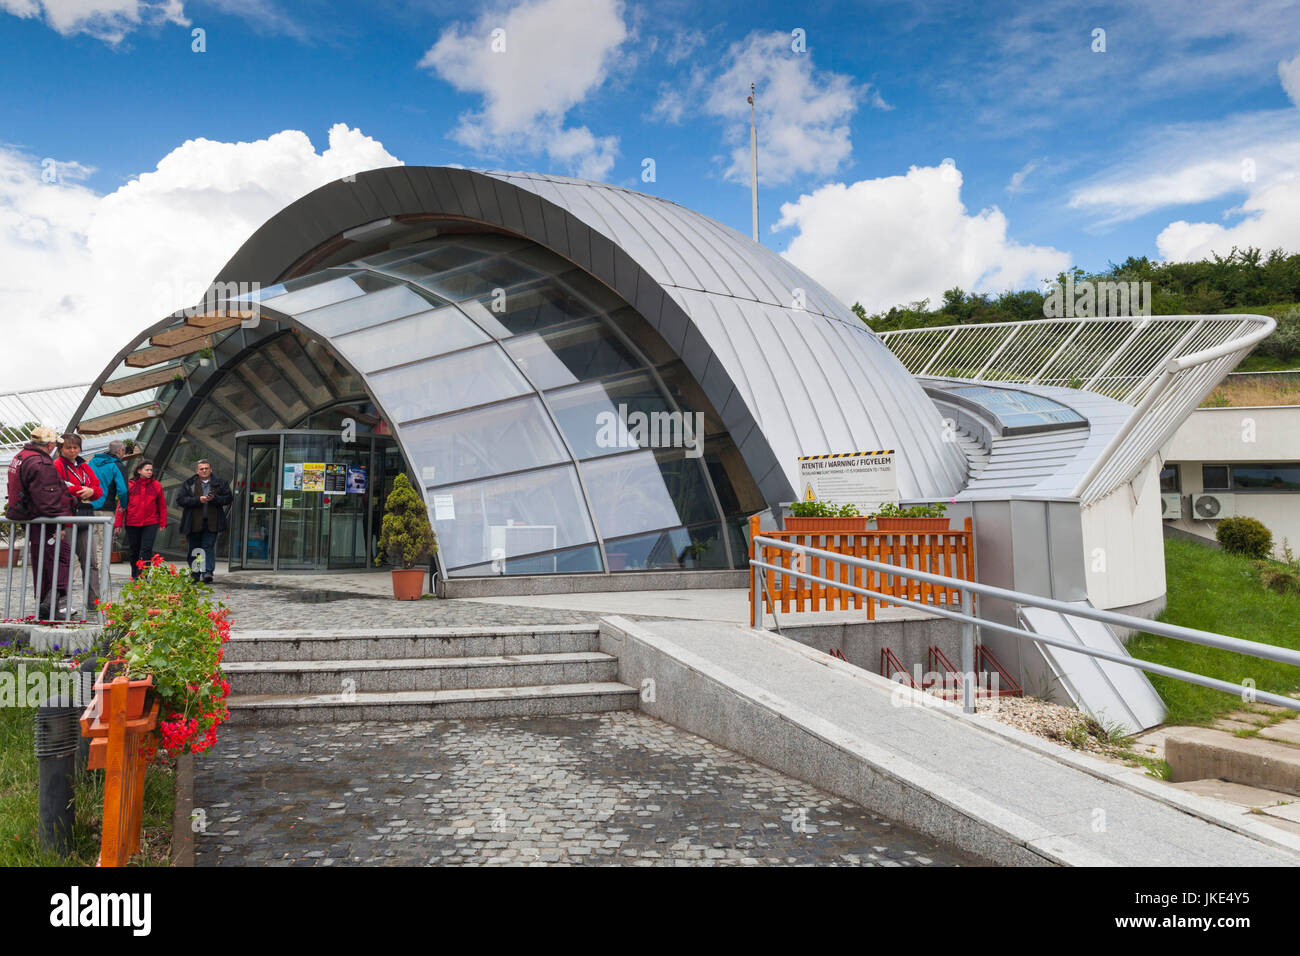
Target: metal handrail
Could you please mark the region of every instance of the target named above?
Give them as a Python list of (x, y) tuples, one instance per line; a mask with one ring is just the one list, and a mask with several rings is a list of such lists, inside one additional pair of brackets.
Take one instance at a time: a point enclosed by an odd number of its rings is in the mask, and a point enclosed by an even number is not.
[(1159, 664), (1051, 638), (1024, 629), (978, 617), (973, 612), (974, 596), (1002, 599), (1021, 606), (1030, 606), (1183, 641), (1300, 667), (1300, 651), (1293, 650), (1047, 598), (1036, 595), (818, 549), (757, 535), (753, 542), (832, 563), (846, 564), (961, 590), (963, 596), (961, 612), (942, 608), (751, 558), (752, 627), (762, 627), (762, 604), (757, 580), (765, 576), (752, 571), (761, 568), (869, 596), (886, 598), (890, 602), (962, 622), (963, 708), (969, 713), (974, 711), (974, 628), (978, 627), (1010, 634), (1018, 638), (1117, 663), (1300, 712), (1300, 699), (1278, 695)]
[[(111, 597), (111, 560), (114, 516), (110, 515), (41, 517), (19, 522), (0, 516), (0, 527), (7, 526), (8, 559), (4, 587), (4, 618), (11, 617), (14, 589), (15, 543), (19, 526), (26, 526), (23, 550), (24, 565), (18, 584), (18, 617), (25, 617), (27, 589), (25, 581), (33, 553), (37, 553), (34, 590), (45, 580), (45, 548), (39, 537), (33, 550), (33, 526), (55, 525), (55, 536), (63, 535), (62, 526), (70, 526), (69, 564), (77, 559), (77, 540), (79, 527), (87, 526), (86, 535), (92, 535), (95, 526), (104, 525), (102, 551), (100, 555), (99, 586), (100, 601), (107, 602)], [(50, 610), (53, 619), (57, 610), (57, 587), (61, 548), (56, 540), (50, 578), (52, 599)], [(91, 581), (88, 567), (82, 562), (82, 607), (89, 603)], [(73, 602), (69, 593), (63, 618), (65, 623), (71, 623)], [(36, 597), (37, 612), (42, 601), (42, 594)], [(70, 580), (72, 569), (71, 565), (68, 569)]]
[[(942, 378), (929, 371), (940, 351), (946, 354), (940, 365), (956, 370), (955, 380), (1010, 385), (1039, 385), (1060, 380), (1067, 372), (1084, 383), (1083, 388), (1136, 407), (1071, 492), (1087, 508), (1139, 476), (1191, 410), (1195, 409), (1233, 367), (1276, 328), (1276, 320), (1264, 315), (1197, 315), (1193, 316), (1112, 316), (924, 327), (880, 333), (880, 337), (910, 372)], [(1006, 346), (1024, 329), (1030, 344), (1003, 355)]]

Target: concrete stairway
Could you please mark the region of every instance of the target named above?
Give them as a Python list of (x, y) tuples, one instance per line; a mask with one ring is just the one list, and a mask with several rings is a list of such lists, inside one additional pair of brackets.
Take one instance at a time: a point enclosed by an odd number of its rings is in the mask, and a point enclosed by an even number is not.
[(251, 631), (234, 634), (227, 645), (223, 667), (233, 687), (228, 703), (232, 724), (286, 724), (368, 720), (461, 719), (579, 713), (636, 708), (637, 690), (617, 682), (618, 660), (598, 650), (598, 627), (593, 624), (507, 627), (297, 631)]

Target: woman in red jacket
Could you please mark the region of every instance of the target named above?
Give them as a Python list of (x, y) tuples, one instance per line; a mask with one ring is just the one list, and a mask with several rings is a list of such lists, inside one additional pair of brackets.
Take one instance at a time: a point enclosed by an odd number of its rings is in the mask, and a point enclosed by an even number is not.
[(128, 492), (128, 502), (125, 517), (125, 528), (129, 551), (132, 579), (138, 578), (141, 573), (140, 562), (151, 562), (154, 555), (153, 546), (158, 531), (167, 525), (167, 507), (162, 485), (153, 477), (154, 467), (152, 461), (141, 461), (134, 469)]

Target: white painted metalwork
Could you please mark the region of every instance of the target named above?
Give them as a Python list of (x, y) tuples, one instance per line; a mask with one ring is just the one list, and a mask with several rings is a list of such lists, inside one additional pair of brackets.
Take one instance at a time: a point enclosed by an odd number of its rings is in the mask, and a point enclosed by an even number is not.
[(1200, 404), (1226, 374), (1277, 326), (1273, 318), (1257, 315), (1146, 316), (1056, 319), (923, 328), (882, 333), (880, 337), (906, 367), (915, 374), (979, 382), (1063, 386), (1096, 392), (1135, 407), (1131, 415), (1076, 486), (1074, 493), (1086, 507), (1134, 479), (1190, 412)]

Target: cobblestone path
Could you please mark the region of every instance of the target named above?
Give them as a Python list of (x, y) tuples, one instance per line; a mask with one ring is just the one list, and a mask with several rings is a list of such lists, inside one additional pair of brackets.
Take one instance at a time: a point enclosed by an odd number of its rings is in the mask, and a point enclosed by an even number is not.
[(640, 713), (627, 711), (593, 715), (387, 724), (371, 722), (300, 727), (227, 727), (216, 750), (196, 760), (196, 805), (207, 827), (196, 841), (199, 866), (277, 865), (574, 864), (666, 865), (968, 865), (973, 861), (855, 806)]

